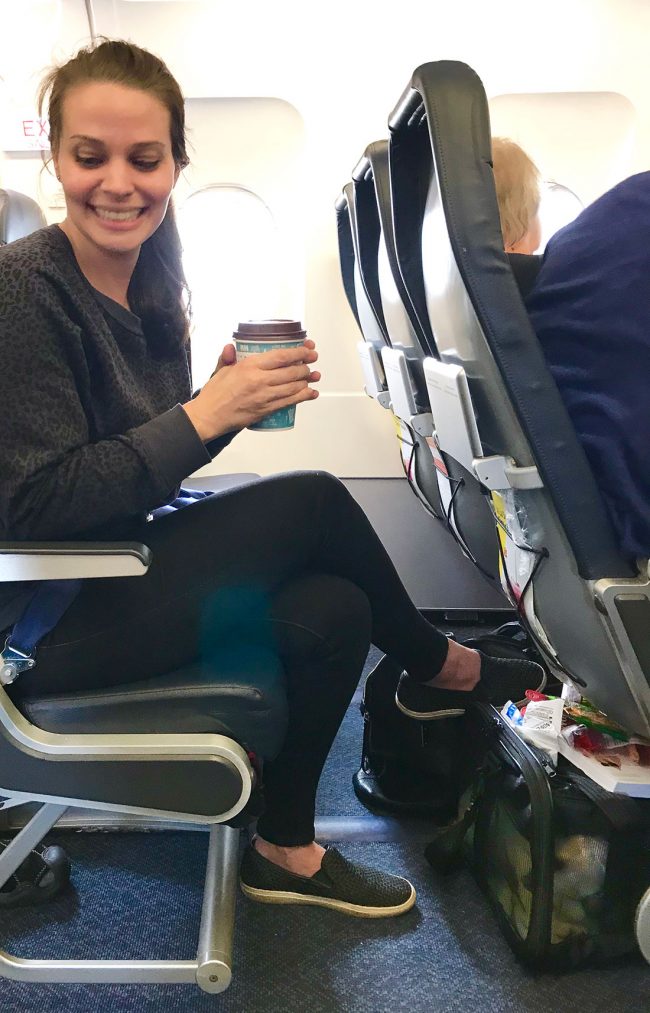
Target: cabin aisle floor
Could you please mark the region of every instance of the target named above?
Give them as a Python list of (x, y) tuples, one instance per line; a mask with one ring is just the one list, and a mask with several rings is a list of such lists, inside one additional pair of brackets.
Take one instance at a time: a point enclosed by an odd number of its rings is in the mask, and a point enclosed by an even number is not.
[[(401, 1009), (410, 1013), (573, 1013), (576, 1006), (590, 1013), (635, 1013), (650, 1008), (650, 969), (640, 958), (617, 966), (557, 976), (533, 976), (517, 964), (469, 872), (446, 879), (435, 876), (422, 855), (431, 830), (426, 820), (402, 820), (371, 815), (354, 797), (351, 779), (359, 764), (362, 735), (359, 688), (346, 715), (325, 768), (317, 801), (317, 829), (321, 840), (339, 843), (349, 857), (407, 876), (418, 891), (417, 907), (402, 918), (371, 921), (311, 908), (260, 905), (238, 898), (232, 985), (222, 996), (207, 996), (191, 986), (139, 986), (31, 985), (0, 980), (0, 1009), (5, 1013), (93, 1013), (111, 1008), (119, 1013), (141, 1013), (146, 1010), (174, 1013), (387, 1013)], [(198, 831), (87, 833), (57, 831), (52, 837), (66, 846), (73, 860), (73, 886), (61, 899), (40, 908), (0, 912), (0, 947), (21, 957), (194, 958), (198, 937), (207, 835)], [(506, 601), (477, 575), (439, 524), (422, 512), (404, 480), (349, 480), (345, 482), (372, 519), (418, 605), (431, 608), (501, 609)], [(381, 656), (372, 649), (364, 676)], [(466, 625), (457, 627), (459, 637), (475, 631)]]
[[(0, 1008), (6, 1013), (93, 1013), (109, 1008), (120, 1013), (141, 1013), (146, 1010), (180, 1013), (388, 1013), (399, 1009), (413, 1013), (573, 1013), (577, 1005), (590, 1013), (637, 1013), (649, 1007), (650, 968), (640, 959), (604, 969), (591, 969), (558, 976), (529, 974), (518, 964), (504, 941), (479, 890), (467, 872), (447, 879), (436, 877), (422, 855), (429, 830), (424, 819), (407, 823), (373, 817), (356, 801), (350, 781), (360, 756), (361, 726), (357, 693), (337, 738), (323, 776), (318, 801), (318, 822), (324, 840), (339, 840), (347, 856), (409, 877), (419, 893), (416, 909), (401, 918), (376, 921), (357, 919), (311, 908), (260, 905), (238, 898), (232, 985), (222, 996), (207, 996), (190, 986), (139, 986), (31, 985), (0, 980)], [(0, 947), (22, 957), (193, 958), (197, 941), (207, 840), (205, 832), (54, 833), (72, 855), (74, 887), (59, 900), (39, 908), (1, 913)], [(366, 673), (378, 657), (371, 653)]]

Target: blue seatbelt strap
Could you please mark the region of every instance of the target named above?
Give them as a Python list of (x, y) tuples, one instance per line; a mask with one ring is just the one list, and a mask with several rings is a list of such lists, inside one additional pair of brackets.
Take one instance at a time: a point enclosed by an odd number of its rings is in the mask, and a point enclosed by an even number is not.
[(164, 505), (153, 510), (150, 515), (151, 519), (155, 519), (177, 511), (193, 504), (198, 501), (209, 497), (213, 495), (212, 491), (202, 490), (196, 490), (185, 487), (179, 488), (179, 495), (170, 503)]
[(0, 683), (6, 685), (14, 682), (20, 673), (34, 667), (36, 649), (41, 640), (54, 628), (79, 592), (82, 582), (81, 578), (67, 580), (48, 580), (40, 583), (21, 617), (10, 632), (0, 656)]

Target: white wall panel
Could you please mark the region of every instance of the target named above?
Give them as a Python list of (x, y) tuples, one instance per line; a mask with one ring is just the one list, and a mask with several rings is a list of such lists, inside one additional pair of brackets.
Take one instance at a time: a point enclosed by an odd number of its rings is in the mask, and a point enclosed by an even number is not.
[[(423, 0), (358, 0), (331, 0), (319, 6), (299, 0), (248, 0), (238, 5), (229, 0), (173, 2), (93, 0), (97, 30), (108, 35), (128, 37), (164, 56), (188, 97), (276, 97), (294, 107), (304, 122), (304, 190), (298, 197), (305, 239), (305, 321), (321, 352), (323, 399), (302, 410), (298, 431), (265, 444), (265, 471), (285, 464), (289, 446), (296, 465), (305, 458), (314, 466), (327, 466), (341, 474), (396, 474), (400, 468), (387, 414), (360, 394), (361, 373), (355, 358), (356, 326), (344, 297), (339, 275), (333, 202), (366, 144), (387, 134), (386, 119), (417, 64), (436, 59), (462, 59), (477, 69), (489, 96), (539, 92), (616, 92), (631, 102), (636, 112), (635, 143), (617, 166), (609, 165), (607, 180), (650, 165), (650, 97), (647, 86), (647, 41), (650, 36), (650, 4), (641, 0), (548, 0), (542, 5), (512, 0), (460, 0), (454, 5)], [(0, 50), (0, 71), (11, 88), (28, 95), (41, 67), (47, 64), (54, 49), (65, 57), (86, 35), (83, 0), (64, 0), (60, 3), (0, 0), (0, 14), (6, 6)], [(0, 161), (0, 183), (34, 194), (39, 165), (32, 156)], [(240, 461), (245, 470), (260, 470), (259, 437), (249, 440), (247, 434), (225, 453), (218, 467), (233, 467), (234, 457), (251, 444), (251, 460)], [(196, 150), (194, 170), (200, 176), (210, 175), (204, 151)], [(576, 188), (594, 196), (601, 184), (593, 175)], [(232, 146), (225, 154), (235, 171), (238, 153)], [(595, 114), (589, 128), (597, 139), (600, 123)], [(215, 136), (209, 159), (216, 157), (220, 139)], [(261, 161), (272, 148), (272, 139), (266, 139)], [(243, 163), (250, 157), (250, 149), (241, 151)], [(584, 131), (573, 142), (584, 146)], [(315, 423), (304, 422), (313, 408)]]

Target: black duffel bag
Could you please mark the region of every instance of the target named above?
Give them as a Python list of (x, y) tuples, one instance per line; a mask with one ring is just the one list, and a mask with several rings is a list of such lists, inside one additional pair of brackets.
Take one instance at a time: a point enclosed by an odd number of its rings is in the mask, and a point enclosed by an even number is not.
[(432, 816), (436, 822), (445, 822), (452, 818), (457, 808), (456, 779), (453, 773), (458, 748), (462, 739), (462, 718), (450, 718), (432, 721), (417, 721), (403, 714), (395, 705), (395, 691), (403, 669), (385, 655), (369, 674), (365, 683), (361, 707), (364, 723), (361, 766), (353, 778), (354, 790), (360, 801), (370, 810), (389, 813)]
[[(361, 766), (353, 778), (354, 790), (360, 801), (371, 810), (390, 813), (432, 816), (438, 822), (452, 818), (456, 811), (458, 799), (458, 752), (462, 738), (462, 718), (452, 718), (430, 721), (417, 721), (401, 713), (395, 705), (395, 694), (402, 668), (385, 655), (366, 678), (361, 706), (364, 724)], [(499, 657), (523, 658), (543, 663), (519, 622), (513, 621), (478, 636), (462, 641), (465, 645)]]

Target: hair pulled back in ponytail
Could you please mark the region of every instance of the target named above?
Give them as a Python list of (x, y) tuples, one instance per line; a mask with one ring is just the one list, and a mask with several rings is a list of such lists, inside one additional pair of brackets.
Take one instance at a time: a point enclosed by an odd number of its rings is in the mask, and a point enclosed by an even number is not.
[[(189, 162), (186, 145), (184, 100), (179, 85), (163, 61), (156, 56), (128, 41), (104, 39), (95, 45), (80, 49), (70, 60), (48, 72), (39, 89), (39, 114), (47, 112), (51, 151), (56, 154), (61, 144), (64, 98), (71, 88), (90, 82), (107, 82), (141, 90), (153, 95), (166, 107), (170, 115), (170, 131), (172, 158), (180, 172)], [(182, 250), (171, 200), (159, 228), (143, 244), (129, 285), (128, 296), (131, 309), (141, 318), (144, 332), (154, 353), (163, 357), (175, 351), (187, 341), (189, 333), (187, 285), (182, 264)]]

